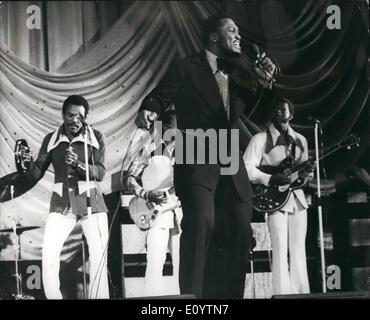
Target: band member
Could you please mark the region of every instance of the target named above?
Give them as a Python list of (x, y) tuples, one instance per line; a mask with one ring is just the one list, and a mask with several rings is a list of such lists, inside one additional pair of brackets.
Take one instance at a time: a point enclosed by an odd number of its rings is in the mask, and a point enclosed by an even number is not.
[[(156, 204), (164, 204), (169, 200), (164, 190), (170, 190), (173, 186), (174, 141), (165, 141), (161, 139), (154, 139), (141, 149), (139, 155), (134, 159), (127, 172), (127, 185), (129, 190), (136, 195), (141, 197), (148, 202)], [(179, 294), (178, 276), (179, 264), (179, 250), (180, 224), (182, 213), (180, 208), (161, 213), (156, 217), (154, 225), (147, 232), (146, 237), (147, 263), (145, 275), (144, 296), (156, 296), (168, 294), (162, 274), (164, 265), (166, 258), (167, 248), (170, 247), (173, 269), (173, 275), (176, 280), (176, 292), (171, 293)], [(168, 128), (176, 127), (176, 119), (174, 113), (169, 111), (161, 117), (164, 131)], [(152, 135), (161, 134), (160, 132), (156, 132)]]
[[(174, 169), (174, 182), (177, 196), (181, 199), (183, 214), (180, 247), (180, 289), (182, 294), (194, 294), (199, 298), (242, 298), (244, 294), (245, 274), (248, 250), (252, 235), (250, 223), (252, 210), (251, 203), (252, 193), (248, 177), (239, 150), (232, 158), (238, 165), (235, 173), (221, 174), (222, 165), (220, 161), (213, 162), (208, 159), (198, 161), (196, 155), (194, 161), (186, 161), (186, 155), (192, 154), (192, 150), (186, 150), (186, 142), (182, 150), (185, 159), (183, 163), (176, 162)], [(197, 54), (173, 62), (155, 89), (144, 98), (136, 122), (139, 127), (148, 129), (161, 112), (173, 102), (175, 107), (178, 127), (184, 134), (184, 141), (188, 138), (187, 129), (213, 130), (219, 139), (220, 129), (224, 129), (229, 136), (245, 106), (243, 99), (247, 90), (236, 82), (231, 71), (229, 57), (237, 60), (241, 53), (240, 43), (241, 39), (237, 25), (228, 16), (216, 15), (208, 18), (202, 28), (202, 39), (205, 49)], [(272, 76), (256, 66), (252, 72), (261, 85)], [(206, 156), (217, 146), (201, 143), (196, 146), (205, 151)], [(261, 65), (269, 69), (273, 69), (272, 61), (265, 56), (261, 60)], [(227, 153), (230, 144), (219, 144), (218, 155)], [(178, 140), (176, 136), (176, 159), (178, 154)]]
[[(26, 178), (34, 185), (43, 177), (51, 163), (54, 169), (54, 186), (50, 206), (50, 210), (45, 227), (42, 252), (42, 277), (45, 294), (48, 299), (62, 299), (59, 276), (60, 264), (60, 254), (64, 243), (75, 226), (80, 221), (89, 247), (90, 273), (89, 298), (109, 298), (106, 251), (108, 236), (107, 210), (102, 194), (99, 189), (98, 182), (103, 180), (105, 172), (105, 138), (103, 134), (85, 123), (85, 119), (89, 110), (89, 104), (82, 96), (72, 95), (64, 101), (62, 111), (63, 123), (57, 130), (46, 135), (42, 143), (37, 159), (31, 162)], [(89, 219), (87, 215), (87, 189), (84, 144), (84, 137), (87, 133), (89, 171), (92, 215)], [(24, 156), (29, 157), (29, 152), (23, 150)]]
[[(305, 242), (307, 227), (307, 210), (308, 205), (302, 188), (293, 191), (285, 206), (281, 210), (271, 213), (268, 217), (268, 224), (270, 232), (273, 255), (272, 265), (273, 287), (276, 294), (309, 293), (310, 290), (307, 271)], [(253, 136), (243, 156), (248, 173), (251, 182), (266, 185), (285, 185), (290, 184), (292, 180), (291, 172), (288, 168), (284, 172), (270, 175), (265, 173), (257, 168), (261, 165), (268, 165), (277, 166), (288, 156), (294, 158), (297, 165), (308, 159), (308, 148), (306, 138), (292, 129), (290, 123), (294, 114), (294, 105), (287, 99), (277, 97), (274, 102), (271, 114), (271, 123), (266, 130)], [(314, 166), (310, 165), (308, 171), (302, 175), (310, 179)], [(288, 247), (289, 255), (290, 269), (288, 266)]]

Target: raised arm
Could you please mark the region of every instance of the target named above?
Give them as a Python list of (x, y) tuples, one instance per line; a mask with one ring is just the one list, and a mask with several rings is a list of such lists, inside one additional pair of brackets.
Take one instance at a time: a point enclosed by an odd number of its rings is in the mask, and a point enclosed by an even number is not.
[(151, 125), (158, 117), (164, 110), (166, 110), (175, 99), (177, 95), (178, 91), (182, 84), (183, 79), (181, 69), (178, 62), (172, 62), (163, 78), (153, 90), (144, 98), (140, 107), (138, 115), (135, 121), (136, 125), (140, 128), (145, 129), (149, 129)]
[(30, 167), (28, 171), (25, 176), (33, 185), (33, 186), (36, 185), (39, 180), (43, 177), (51, 162), (51, 157), (50, 153), (47, 152), (47, 147), (49, 143), (52, 133), (50, 133), (45, 137), (43, 141), (37, 157), (36, 160), (31, 160)]
[(30, 151), (22, 151), (22, 155), (30, 159), (29, 168), (26, 173), (21, 173), (15, 172), (3, 178), (1, 194), (0, 201), (3, 202), (16, 198), (22, 195), (34, 187), (37, 183), (44, 175), (49, 166), (51, 161), (51, 157), (47, 152), (47, 146), (50, 140), (51, 134), (48, 134), (44, 139), (38, 155), (36, 160), (33, 159)]

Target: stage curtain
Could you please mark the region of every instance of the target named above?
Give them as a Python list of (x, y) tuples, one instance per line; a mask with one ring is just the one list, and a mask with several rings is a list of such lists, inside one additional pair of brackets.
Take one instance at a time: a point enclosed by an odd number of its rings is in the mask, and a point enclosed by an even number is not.
[[(349, 156), (343, 151), (340, 161), (331, 161), (335, 170), (343, 170), (364, 155), (369, 134), (368, 84), (366, 66), (368, 52), (367, 9), (358, 7), (354, 2), (338, 3), (342, 10), (342, 29), (329, 31), (326, 27), (325, 7), (334, 1), (297, 1), (293, 6), (291, 1), (214, 2), (210, 1), (179, 2), (167, 1), (109, 2), (105, 5), (101, 2), (40, 2), (45, 18), (42, 23), (43, 30), (27, 30), (19, 19), (13, 22), (15, 12), (24, 11), (27, 5), (39, 2), (3, 2), (0, 6), (1, 22), (0, 39), (0, 177), (15, 171), (13, 150), (16, 139), (26, 138), (36, 156), (43, 137), (61, 124), (61, 108), (63, 100), (70, 94), (83, 94), (91, 104), (88, 122), (107, 136), (107, 173), (101, 189), (107, 194), (120, 189), (119, 178), (122, 164), (129, 142), (133, 140), (131, 154), (137, 149), (143, 136), (142, 131), (133, 137), (135, 130), (134, 119), (141, 101), (163, 75), (171, 60), (198, 51), (200, 47), (199, 34), (201, 21), (212, 13), (224, 11), (232, 16), (240, 26), (244, 44), (255, 42), (281, 66), (281, 75), (277, 78), (276, 90), (293, 101), (296, 107), (294, 127), (307, 136), (313, 149), (312, 131), (306, 117), (312, 114), (322, 121), (327, 145), (335, 143), (350, 132), (357, 132), (365, 142)], [(48, 212), (53, 180), (52, 167), (45, 176), (39, 184), (22, 197), (0, 204), (0, 227), (9, 226), (13, 218), (25, 225), (40, 225), (39, 229), (22, 234), (22, 259), (37, 259), (41, 257), (43, 229)], [(266, 91), (246, 109), (245, 133), (253, 134), (266, 124), (270, 98)], [(69, 259), (79, 246), (79, 230), (76, 230), (65, 245), (62, 258)], [(2, 250), (2, 258), (12, 258), (12, 250)], [(123, 168), (129, 163), (129, 157)]]
[[(61, 110), (62, 103), (69, 94), (82, 94), (87, 98), (91, 107), (87, 122), (107, 136), (106, 178), (102, 184), (102, 190), (107, 194), (120, 189), (119, 178), (122, 161), (135, 128), (134, 121), (141, 100), (158, 81), (173, 58), (186, 55), (190, 51), (199, 49), (198, 33), (200, 22), (209, 15), (216, 12), (217, 6), (211, 3), (136, 2), (127, 7), (121, 16), (98, 40), (91, 42), (98, 30), (96, 17), (88, 18), (92, 21), (81, 20), (81, 10), (92, 10), (95, 2), (65, 3), (47, 2), (47, 38), (40, 37), (36, 42), (26, 42), (33, 36), (30, 30), (7, 31), (8, 38), (2, 37), (0, 56), (1, 61), (0, 116), (0, 177), (15, 171), (13, 148), (17, 138), (26, 138), (35, 156), (45, 135), (62, 124)], [(36, 259), (41, 257), (43, 229), (48, 212), (53, 180), (53, 168), (50, 167), (44, 178), (31, 190), (23, 196), (0, 205), (1, 227), (10, 226), (13, 219), (24, 225), (35, 225), (43, 228), (23, 233), (22, 238), (22, 259)], [(75, 250), (79, 248), (79, 231), (77, 228), (66, 244), (61, 259), (68, 259)], [(7, 3), (7, 13), (27, 8), (29, 3)], [(131, 149), (133, 154), (144, 133), (140, 132), (134, 138), (134, 142)], [(81, 29), (89, 29), (90, 39), (81, 37)], [(9, 258), (13, 256), (11, 250), (3, 250), (2, 255)], [(191, 22), (194, 26), (189, 29), (182, 29)], [(67, 12), (71, 12), (73, 17), (67, 17)], [(38, 61), (35, 56), (45, 56)], [(44, 49), (47, 41), (48, 47), (47, 53)]]

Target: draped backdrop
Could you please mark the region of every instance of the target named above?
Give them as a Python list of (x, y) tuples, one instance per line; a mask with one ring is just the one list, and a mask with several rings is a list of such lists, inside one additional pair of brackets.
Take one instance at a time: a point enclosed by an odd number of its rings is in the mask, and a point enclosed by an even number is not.
[[(134, 120), (142, 98), (158, 83), (172, 60), (200, 50), (200, 25), (205, 18), (214, 13), (227, 12), (240, 27), (244, 46), (255, 43), (280, 65), (281, 71), (276, 83), (276, 91), (292, 100), (296, 108), (293, 128), (307, 136), (311, 148), (313, 148), (312, 124), (306, 119), (311, 115), (321, 120), (326, 145), (334, 144), (353, 131), (361, 137), (363, 143), (356, 150), (339, 152), (339, 157), (327, 161), (328, 172), (333, 175), (357, 163), (367, 163), (369, 141), (368, 56), (368, 8), (365, 2), (347, 1), (317, 1), (313, 0), (281, 1), (193, 1), (187, 2), (165, 1), (57, 1), (44, 1), (0, 2), (0, 178), (15, 171), (13, 151), (16, 139), (26, 138), (35, 157), (45, 135), (54, 130), (62, 123), (61, 111), (62, 103), (69, 94), (80, 94), (86, 97), (92, 107), (87, 122), (107, 136), (106, 177), (101, 186), (105, 194), (120, 190), (119, 178), (123, 158), (135, 129)], [(0, 204), (0, 228), (8, 227), (14, 219), (24, 225), (39, 225), (39, 229), (22, 234), (22, 259), (40, 259), (44, 225), (48, 214), (53, 178), (53, 168), (50, 167), (45, 176), (31, 191), (16, 199)], [(272, 95), (263, 91), (246, 109), (243, 133), (247, 139), (266, 124)], [(341, 30), (330, 30), (325, 26), (329, 15), (325, 11), (329, 4), (338, 4), (341, 10)], [(27, 29), (26, 19), (31, 15), (26, 10), (31, 4), (41, 8), (41, 29)], [(61, 259), (68, 260), (80, 245), (78, 228), (67, 241)], [(2, 259), (12, 259), (12, 249), (2, 250)], [(135, 137), (131, 150), (135, 151), (139, 145), (140, 139)]]

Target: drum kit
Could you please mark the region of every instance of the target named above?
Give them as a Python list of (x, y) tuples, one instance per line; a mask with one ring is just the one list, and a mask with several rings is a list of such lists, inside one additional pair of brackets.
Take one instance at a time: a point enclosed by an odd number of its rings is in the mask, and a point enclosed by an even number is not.
[[(23, 156), (20, 152), (21, 148), (29, 149), (26, 141), (22, 139), (16, 141), (15, 154), (15, 159), (17, 171), (0, 178), (0, 203), (12, 200), (29, 190), (32, 186), (31, 182), (26, 179), (24, 174), (27, 172), (29, 166), (30, 160)], [(15, 248), (16, 252), (15, 257), (15, 272), (14, 276), (16, 280), (16, 294), (11, 295), (17, 300), (32, 300), (36, 298), (23, 294), (22, 283), (22, 276), (19, 269), (19, 261), (21, 261), (21, 236), (24, 232), (40, 228), (39, 226), (23, 226), (14, 222), (13, 226), (9, 228), (0, 229), (0, 233), (13, 233), (16, 239)]]
[(34, 297), (27, 295), (23, 294), (22, 283), (22, 276), (19, 269), (19, 261), (21, 261), (21, 245), (20, 236), (21, 236), (23, 232), (33, 230), (41, 227), (37, 226), (23, 226), (19, 224), (14, 224), (14, 226), (10, 228), (0, 229), (0, 233), (13, 233), (16, 237), (17, 240), (15, 246), (16, 253), (15, 258), (15, 272), (14, 276), (16, 280), (16, 294), (11, 295), (13, 296), (15, 300), (34, 300)]

